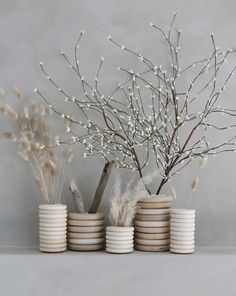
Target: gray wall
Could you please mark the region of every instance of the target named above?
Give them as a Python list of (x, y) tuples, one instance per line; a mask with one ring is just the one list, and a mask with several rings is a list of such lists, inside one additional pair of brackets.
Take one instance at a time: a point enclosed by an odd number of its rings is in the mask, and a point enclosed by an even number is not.
[[(93, 78), (99, 57), (104, 56), (108, 65), (103, 72), (103, 81), (106, 88), (112, 87), (117, 77), (115, 68), (118, 64), (117, 57), (121, 58), (122, 63), (127, 62), (117, 49), (112, 47), (106, 40), (106, 36), (110, 33), (114, 36), (132, 48), (141, 48), (144, 54), (154, 56), (159, 49), (158, 39), (149, 26), (150, 21), (167, 27), (174, 11), (179, 11), (177, 24), (183, 28), (185, 45), (184, 56), (189, 61), (194, 54), (197, 58), (209, 48), (209, 34), (215, 31), (217, 40), (218, 46), (236, 47), (236, 5), (235, 0), (195, 1), (154, 0), (136, 1), (107, 0), (93, 1), (73, 0), (67, 1), (59, 0), (43, 1), (17, 0), (0, 0), (0, 34), (1, 38), (0, 49), (0, 86), (6, 90), (10, 102), (14, 102), (12, 86), (19, 85), (25, 93), (26, 98), (33, 98), (32, 89), (37, 86), (52, 97), (53, 93), (41, 73), (38, 65), (40, 60), (44, 60), (59, 81), (72, 91), (77, 91), (77, 87), (68, 72), (57, 53), (57, 49), (62, 49), (70, 54), (79, 31), (85, 29), (88, 33), (85, 37), (82, 62), (86, 72)], [(180, 175), (173, 181), (178, 195), (174, 205), (184, 207), (194, 207), (197, 211), (197, 244), (211, 244), (236, 245), (236, 233), (235, 170), (236, 154), (226, 154), (217, 158), (211, 159), (205, 169), (200, 172), (196, 163), (189, 167), (184, 174)], [(18, 158), (13, 147), (8, 143), (1, 140), (0, 151), (0, 245), (37, 245), (37, 207), (40, 202), (40, 195), (35, 189), (30, 172)], [(102, 167), (102, 161), (95, 159), (87, 160), (81, 159), (78, 146), (77, 161), (72, 170), (80, 179), (83, 192), (89, 202), (98, 181), (99, 173)], [(235, 82), (232, 82), (225, 94), (225, 98), (230, 105), (235, 105)], [(193, 193), (190, 189), (191, 180), (198, 175), (200, 179), (199, 191)], [(110, 192), (109, 188), (105, 195), (101, 208), (107, 211)], [(69, 193), (65, 189), (64, 200), (72, 208)], [(6, 128), (10, 123), (1, 117), (0, 122), (1, 129)], [(135, 65), (134, 61), (130, 60), (131, 68)], [(158, 63), (163, 63), (157, 56)], [(235, 59), (230, 62), (236, 63)]]

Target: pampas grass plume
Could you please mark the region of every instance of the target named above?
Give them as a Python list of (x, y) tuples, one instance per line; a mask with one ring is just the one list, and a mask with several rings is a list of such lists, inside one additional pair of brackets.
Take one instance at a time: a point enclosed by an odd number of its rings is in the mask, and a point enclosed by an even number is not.
[(191, 185), (192, 191), (196, 191), (198, 187), (199, 183), (199, 181), (198, 177), (194, 179)]
[(17, 97), (22, 98), (22, 96), (23, 98), (22, 93), (19, 87), (18, 86), (14, 86), (14, 90), (15, 94)]
[(17, 120), (18, 118), (18, 114), (12, 107), (7, 104), (6, 103), (3, 109), (3, 113), (8, 116), (12, 119)]
[(203, 159), (202, 157), (199, 161), (199, 166), (202, 170), (206, 165), (208, 160), (205, 156)]

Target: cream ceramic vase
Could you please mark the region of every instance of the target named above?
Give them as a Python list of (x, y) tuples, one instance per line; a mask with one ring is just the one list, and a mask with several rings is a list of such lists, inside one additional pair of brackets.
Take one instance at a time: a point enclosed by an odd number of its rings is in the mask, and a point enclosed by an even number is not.
[(75, 251), (96, 251), (103, 250), (104, 248), (105, 235), (104, 230), (104, 217), (105, 217), (104, 213), (69, 213), (68, 218), (68, 249)]
[(134, 227), (123, 227), (113, 226), (110, 226), (106, 227), (106, 251), (109, 253), (113, 253), (122, 254), (129, 253), (133, 252), (134, 245), (133, 241), (134, 235)]
[(195, 210), (193, 209), (173, 209), (171, 210), (170, 233), (170, 239), (171, 241), (170, 246), (170, 250), (172, 253), (185, 254), (189, 254), (194, 252), (195, 250)]
[(164, 195), (150, 195), (143, 199), (138, 202), (138, 208), (136, 212), (135, 221), (135, 250), (153, 252), (158, 251), (168, 251), (170, 246), (170, 213), (171, 203), (172, 197)]
[(64, 252), (67, 248), (67, 206), (62, 204), (43, 204), (39, 206), (39, 241), (40, 245), (39, 248), (41, 252), (47, 252), (51, 253)]

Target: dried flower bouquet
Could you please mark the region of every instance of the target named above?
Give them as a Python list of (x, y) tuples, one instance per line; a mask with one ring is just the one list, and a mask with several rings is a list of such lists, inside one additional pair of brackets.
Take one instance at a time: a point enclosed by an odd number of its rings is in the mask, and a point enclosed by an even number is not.
[[(0, 106), (0, 112), (7, 116), (12, 120), (16, 121), (19, 133), (15, 134), (14, 132), (5, 131), (2, 133), (3, 137), (13, 142), (16, 146), (18, 150), (18, 155), (27, 163), (28, 163), (33, 172), (35, 182), (38, 188), (42, 192), (43, 201), (48, 204), (56, 204), (60, 202), (65, 176), (65, 172), (67, 165), (71, 163), (73, 159), (73, 152), (71, 148), (64, 152), (62, 147), (59, 148), (54, 145), (54, 138), (50, 132), (49, 123), (49, 119), (51, 115), (51, 110), (46, 106), (40, 105), (35, 101), (33, 101), (29, 104), (24, 106), (20, 112), (15, 111), (9, 104), (5, 103)], [(15, 95), (22, 98), (22, 95), (19, 88), (15, 88)]]

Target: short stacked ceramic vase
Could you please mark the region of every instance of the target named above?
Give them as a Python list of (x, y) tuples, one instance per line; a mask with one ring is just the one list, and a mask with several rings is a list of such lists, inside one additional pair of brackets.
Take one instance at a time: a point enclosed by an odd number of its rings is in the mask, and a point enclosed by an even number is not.
[(68, 218), (68, 249), (75, 251), (96, 251), (103, 250), (104, 248), (105, 235), (104, 230), (104, 213), (86, 213), (82, 214), (78, 213), (69, 213)]
[(170, 251), (174, 253), (185, 254), (193, 253), (195, 250), (195, 210), (191, 209), (172, 209), (171, 212), (171, 236)]
[(44, 204), (39, 206), (39, 230), (40, 252), (46, 252), (53, 253), (62, 252), (66, 251), (67, 247), (67, 206), (60, 204)]
[(134, 227), (123, 227), (113, 226), (109, 226), (107, 227), (106, 228), (106, 251), (109, 253), (124, 254), (133, 252), (134, 248), (134, 242), (133, 244), (134, 238)]
[(150, 196), (139, 201), (135, 219), (135, 249), (141, 251), (147, 251), (151, 252), (160, 251), (168, 251), (170, 242), (170, 209), (172, 197), (163, 195), (150, 195)]

